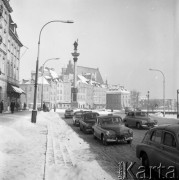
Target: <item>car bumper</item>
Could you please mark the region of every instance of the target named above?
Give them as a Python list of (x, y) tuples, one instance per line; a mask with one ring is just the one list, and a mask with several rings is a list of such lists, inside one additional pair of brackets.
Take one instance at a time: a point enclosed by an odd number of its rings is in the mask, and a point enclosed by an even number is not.
[(65, 117), (69, 117), (70, 118), (74, 116), (72, 115), (67, 115), (66, 113)]
[(145, 124), (140, 125), (144, 128), (150, 128), (157, 127), (159, 125), (155, 125), (151, 124), (153, 125), (147, 124), (148, 125)]
[(109, 142), (119, 142), (128, 141), (132, 141), (133, 139), (133, 137), (125, 137), (121, 139), (117, 138), (111, 138), (107, 137), (106, 141)]

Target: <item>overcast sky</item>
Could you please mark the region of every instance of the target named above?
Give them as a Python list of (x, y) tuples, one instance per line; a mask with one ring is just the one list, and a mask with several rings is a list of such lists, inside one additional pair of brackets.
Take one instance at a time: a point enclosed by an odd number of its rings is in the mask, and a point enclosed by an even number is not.
[[(176, 98), (176, 90), (179, 86), (177, 85), (178, 55), (176, 52), (176, 23), (178, 19), (176, 9), (176, 0), (29, 0), (11, 0), (10, 3), (13, 9), (12, 18), (16, 22), (18, 27), (17, 32), (22, 43), (30, 49), (21, 57), (20, 75), (20, 79), (24, 78), (29, 79), (31, 70), (35, 70), (37, 55), (38, 38), (40, 30), (45, 23), (52, 20), (73, 20), (75, 24), (52, 23), (45, 27), (42, 32), (41, 39), (39, 65), (42, 65), (46, 59), (60, 57), (60, 61), (51, 61), (46, 65), (50, 67), (54, 67), (58, 73), (61, 67), (65, 67), (69, 60), (72, 60), (73, 44), (77, 38), (79, 41), (78, 51), (80, 54), (77, 65), (95, 68), (99, 68), (104, 80), (107, 79), (109, 84), (118, 84), (122, 85), (129, 90), (138, 90), (144, 96), (150, 91), (150, 98), (162, 98), (163, 94), (163, 78), (160, 72), (149, 71), (149, 68), (159, 69), (164, 73), (166, 81), (166, 98)], [(25, 52), (25, 48), (21, 48), (21, 53)]]

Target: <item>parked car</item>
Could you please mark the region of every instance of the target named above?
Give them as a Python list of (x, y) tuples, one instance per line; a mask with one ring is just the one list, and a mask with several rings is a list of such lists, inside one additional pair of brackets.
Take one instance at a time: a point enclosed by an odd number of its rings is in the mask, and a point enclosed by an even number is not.
[(80, 111), (76, 111), (74, 114), (73, 119), (73, 124), (77, 126), (79, 126), (79, 120), (82, 119), (84, 113), (87, 112), (91, 112), (93, 111), (83, 110), (78, 110)]
[(126, 116), (123, 120), (123, 121), (127, 127), (130, 126), (134, 126), (138, 128), (139, 129), (143, 127), (145, 127), (149, 128), (157, 126), (157, 122), (158, 124), (157, 120), (154, 119), (154, 117), (148, 116), (147, 113), (140, 111), (130, 111), (132, 112), (128, 112)]
[[(142, 160), (142, 166), (144, 166), (147, 173), (149, 173), (149, 167), (159, 167), (163, 166), (162, 170), (161, 171), (160, 177), (165, 177), (165, 179), (169, 179), (171, 178), (165, 176), (168, 175), (174, 175), (174, 179), (179, 179), (179, 124), (175, 124), (171, 125), (162, 125), (151, 129), (147, 131), (141, 143), (136, 146), (136, 157)], [(159, 172), (159, 168), (154, 168), (153, 170), (157, 171), (158, 174)], [(167, 173), (172, 171), (175, 173)]]
[(73, 109), (66, 109), (65, 112), (64, 117), (67, 118), (72, 118), (74, 113), (73, 114)]
[(107, 143), (112, 142), (116, 142), (125, 141), (130, 144), (132, 142), (133, 138), (133, 130), (125, 126), (122, 121), (122, 118), (118, 115), (108, 114), (110, 115), (106, 115), (97, 117), (97, 119), (95, 125), (93, 126), (93, 130), (94, 138), (97, 138), (101, 140), (104, 145), (107, 145)]
[(127, 113), (132, 111), (133, 109), (130, 107), (125, 107), (125, 114), (127, 114)]
[(93, 132), (93, 130), (92, 126), (95, 124), (97, 116), (98, 116), (100, 115), (96, 112), (85, 112), (84, 114), (84, 111), (81, 119), (79, 119), (79, 125), (80, 123), (79, 127), (80, 125), (80, 130), (86, 133), (89, 132)]

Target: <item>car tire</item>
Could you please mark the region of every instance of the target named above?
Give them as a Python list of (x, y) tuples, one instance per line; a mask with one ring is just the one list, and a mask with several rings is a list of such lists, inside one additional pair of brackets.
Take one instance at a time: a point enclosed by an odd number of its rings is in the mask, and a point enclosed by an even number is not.
[(141, 129), (141, 126), (139, 122), (137, 123), (136, 124), (137, 129)]
[(127, 144), (131, 144), (132, 142), (132, 140), (128, 140), (127, 143)]
[(83, 132), (86, 133), (86, 128), (83, 126), (82, 125)]
[(82, 131), (82, 128), (80, 123), (80, 131)]
[(103, 145), (107, 146), (107, 142), (104, 136), (105, 135), (101, 135), (101, 138)]
[(144, 153), (141, 158), (142, 160), (142, 166), (146, 167), (145, 168), (145, 171), (148, 176), (149, 174), (149, 161), (148, 157), (146, 153)]
[(93, 138), (96, 139), (98, 138), (95, 136), (95, 132), (93, 130)]

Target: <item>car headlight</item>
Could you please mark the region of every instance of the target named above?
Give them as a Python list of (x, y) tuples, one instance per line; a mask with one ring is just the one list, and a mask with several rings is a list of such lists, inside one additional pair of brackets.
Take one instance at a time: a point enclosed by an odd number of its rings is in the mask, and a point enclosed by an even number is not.
[(133, 130), (131, 129), (130, 129), (127, 131), (131, 134), (133, 134)]

